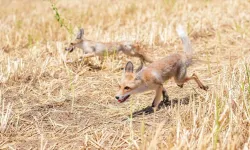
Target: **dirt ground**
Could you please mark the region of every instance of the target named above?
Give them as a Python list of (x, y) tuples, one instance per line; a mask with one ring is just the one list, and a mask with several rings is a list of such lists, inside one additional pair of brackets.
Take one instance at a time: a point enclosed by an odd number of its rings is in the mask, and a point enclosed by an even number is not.
[[(200, 1), (190, 0), (144, 0), (140, 1), (126, 0), (76, 0), (72, 1), (60, 0), (55, 1), (41, 0), (30, 1), (26, 0), (0, 0), (0, 94), (0, 149), (147, 149), (250, 149), (250, 54), (250, 14), (250, 0), (244, 0), (238, 1), (234, 0), (226, 1), (204, 0)], [(69, 54), (64, 50), (74, 38), (79, 28), (84, 28), (84, 35), (86, 39), (104, 42), (133, 41), (139, 41), (146, 45), (149, 54), (155, 61), (174, 52), (182, 52), (183, 47), (181, 41), (177, 35), (175, 29), (177, 24), (182, 24), (188, 32), (194, 51), (193, 65), (189, 67), (188, 74), (196, 73), (209, 88), (207, 92), (198, 88), (196, 83), (192, 81), (179, 88), (172, 79), (165, 82), (164, 86), (167, 90), (171, 102), (171, 106), (162, 105), (158, 111), (149, 113), (150, 108), (155, 92), (151, 91), (131, 96), (128, 102), (119, 103), (115, 100), (115, 96), (126, 62), (130, 60), (138, 67), (140, 63), (138, 59), (121, 54), (117, 56), (107, 56), (102, 65), (97, 57), (89, 59), (89, 64), (83, 61), (77, 62), (82, 53), (79, 49)], [(66, 63), (69, 60), (73, 62)]]

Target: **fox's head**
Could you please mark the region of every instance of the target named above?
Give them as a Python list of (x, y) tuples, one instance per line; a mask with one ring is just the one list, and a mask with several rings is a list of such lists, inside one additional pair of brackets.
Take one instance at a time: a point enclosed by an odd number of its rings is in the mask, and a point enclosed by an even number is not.
[(76, 37), (76, 39), (71, 42), (70, 45), (66, 48), (64, 49), (67, 51), (71, 52), (77, 47), (81, 47), (83, 41), (84, 31), (83, 29), (80, 29), (77, 34)]
[(134, 72), (134, 68), (133, 63), (129, 61), (126, 65), (124, 69), (124, 71), (122, 79), (120, 84), (119, 85), (119, 90), (115, 97), (120, 103), (124, 102), (129, 98), (131, 94), (135, 94), (144, 91), (145, 87), (143, 82), (141, 78), (139, 77), (137, 73)]

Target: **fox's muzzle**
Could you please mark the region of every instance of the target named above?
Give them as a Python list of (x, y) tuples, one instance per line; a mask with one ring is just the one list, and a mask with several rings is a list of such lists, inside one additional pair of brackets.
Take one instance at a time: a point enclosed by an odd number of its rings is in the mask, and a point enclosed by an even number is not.
[(115, 97), (118, 101), (118, 102), (122, 103), (126, 101), (130, 96), (131, 95), (128, 95), (124, 97), (117, 96)]

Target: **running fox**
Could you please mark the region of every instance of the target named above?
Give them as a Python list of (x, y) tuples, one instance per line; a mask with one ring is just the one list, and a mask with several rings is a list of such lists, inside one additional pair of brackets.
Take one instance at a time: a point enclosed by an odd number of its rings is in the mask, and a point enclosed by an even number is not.
[(153, 102), (152, 107), (158, 108), (159, 102), (160, 104), (161, 95), (163, 95), (163, 100), (169, 102), (168, 97), (166, 90), (163, 86), (163, 83), (167, 80), (173, 77), (177, 85), (182, 88), (185, 82), (191, 80), (195, 80), (199, 87), (204, 90), (208, 91), (208, 86), (204, 86), (195, 73), (191, 76), (187, 76), (187, 67), (191, 64), (193, 52), (192, 49), (191, 44), (187, 35), (183, 29), (181, 25), (177, 27), (177, 32), (182, 41), (184, 48), (184, 53), (178, 54), (172, 54), (158, 61), (156, 61), (143, 68), (137, 72), (134, 72), (133, 63), (129, 61), (125, 66), (123, 75), (121, 83), (119, 86), (119, 91), (115, 97), (120, 103), (124, 102), (133, 94), (140, 93), (149, 90), (156, 90), (156, 94)]
[(125, 54), (129, 56), (141, 58), (140, 59), (142, 63), (149, 62), (153, 62), (151, 58), (148, 56), (147, 55), (144, 46), (138, 42), (134, 42), (136, 43), (125, 41), (127, 42), (121, 42), (107, 43), (97, 42), (85, 39), (84, 36), (84, 29), (80, 29), (76, 36), (76, 39), (70, 43), (69, 47), (65, 48), (66, 51), (72, 52), (76, 47), (82, 49), (84, 54), (82, 57), (82, 58), (86, 58), (90, 57), (99, 56), (103, 61), (103, 56), (107, 55), (108, 54), (119, 54), (117, 53), (122, 52)]

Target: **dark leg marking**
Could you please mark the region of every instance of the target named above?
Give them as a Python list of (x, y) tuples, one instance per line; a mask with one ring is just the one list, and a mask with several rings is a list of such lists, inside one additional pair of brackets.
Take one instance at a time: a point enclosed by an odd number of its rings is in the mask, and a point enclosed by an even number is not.
[(169, 101), (169, 95), (168, 97), (167, 93), (165, 89), (163, 91), (162, 89), (163, 101), (162, 100), (163, 104), (165, 104), (167, 106), (171, 105), (171, 101)]
[(181, 88), (183, 88), (184, 84), (179, 84), (181, 85), (176, 84)]

